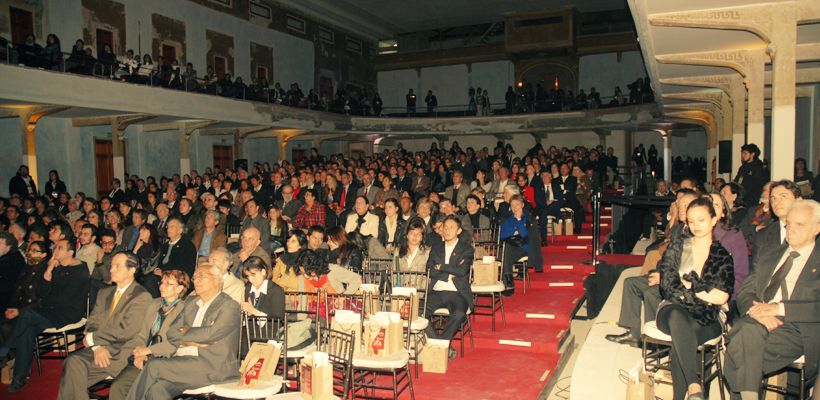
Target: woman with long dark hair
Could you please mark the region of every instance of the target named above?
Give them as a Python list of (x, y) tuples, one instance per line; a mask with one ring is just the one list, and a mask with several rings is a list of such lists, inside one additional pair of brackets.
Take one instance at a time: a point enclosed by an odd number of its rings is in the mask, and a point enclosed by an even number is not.
[(301, 254), (307, 247), (308, 242), (305, 233), (301, 230), (292, 230), (285, 242), (285, 252), (277, 259), (270, 277), (272, 281), (281, 287), (286, 291), (298, 291), (298, 277), (301, 273), (296, 263)]
[(398, 258), (398, 269), (402, 272), (425, 272), (430, 249), (424, 239), (424, 235), (426, 226), (423, 220), (418, 217), (413, 217), (408, 221), (404, 236), (400, 237), (397, 256)]
[(328, 240), (327, 241), (330, 252), (330, 261), (342, 267), (350, 270), (358, 274), (361, 273), (364, 256), (361, 246), (353, 241), (351, 239), (345, 231), (343, 227), (338, 226), (330, 229), (327, 233)]
[(734, 182), (729, 182), (721, 188), (720, 193), (724, 198), (731, 212), (732, 219), (735, 225), (740, 224), (744, 219), (746, 215), (747, 209), (743, 203), (743, 190), (741, 186)]
[(58, 172), (55, 170), (51, 170), (49, 173), (49, 179), (45, 186), (45, 190), (44, 194), (53, 198), (58, 198), (59, 194), (67, 192), (65, 182), (61, 181)]
[(721, 243), (732, 256), (734, 267), (735, 284), (734, 285), (734, 294), (739, 291), (742, 283), (749, 274), (749, 250), (746, 239), (743, 234), (735, 225), (734, 219), (728, 202), (720, 193), (713, 193), (709, 195), (711, 199), (719, 220), (713, 231), (713, 237)]
[(687, 233), (675, 236), (657, 267), (660, 274), (660, 292), (663, 300), (658, 310), (656, 319), (657, 327), (672, 338), (672, 348), (671, 367), (675, 400), (704, 400), (703, 387), (699, 384), (697, 346), (722, 335), (722, 323), (719, 317), (721, 306), (727, 303), (733, 290), (734, 280), (734, 267), (732, 257), (719, 241), (713, 239), (714, 227), (720, 221), (710, 197), (703, 196), (691, 202), (686, 213)]

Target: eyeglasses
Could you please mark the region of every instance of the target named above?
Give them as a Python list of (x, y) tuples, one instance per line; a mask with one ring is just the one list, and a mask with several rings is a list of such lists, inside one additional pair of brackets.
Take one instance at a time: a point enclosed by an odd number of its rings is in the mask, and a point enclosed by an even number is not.
[(116, 245), (116, 241), (102, 241), (101, 244), (105, 246), (112, 245)]

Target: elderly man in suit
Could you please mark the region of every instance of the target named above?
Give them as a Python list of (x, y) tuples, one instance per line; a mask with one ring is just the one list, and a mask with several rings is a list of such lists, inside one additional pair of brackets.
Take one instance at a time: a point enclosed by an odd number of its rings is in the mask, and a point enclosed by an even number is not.
[(219, 219), (219, 213), (214, 210), (206, 210), (204, 220), (204, 225), (195, 231), (192, 239), (192, 243), (197, 252), (197, 256), (207, 258), (214, 249), (226, 246), (227, 242), (227, 237), (223, 230), (218, 229)]
[(281, 191), (281, 199), (276, 201), (275, 203), (282, 211), (282, 216), (285, 221), (289, 222), (296, 217), (296, 215), (303, 204), (303, 202), (293, 196), (294, 191), (292, 186), (287, 184), (282, 186)]
[(542, 245), (546, 244), (548, 215), (553, 217), (557, 220), (560, 219), (560, 210), (563, 204), (564, 199), (560, 184), (552, 179), (552, 174), (548, 171), (544, 171), (536, 182), (538, 184), (534, 186), (536, 206), (535, 212), (539, 219), (539, 223)]
[(254, 199), (250, 199), (244, 204), (245, 216), (242, 222), (240, 233), (252, 227), (256, 228), (260, 234), (261, 246), (270, 250), (270, 221), (262, 216), (263, 209), (260, 203)]
[(167, 333), (171, 324), (184, 308), (184, 301), (190, 287), (190, 279), (184, 272), (176, 270), (163, 272), (162, 281), (160, 286), (161, 298), (154, 299), (149, 303), (143, 318), (141, 327), (136, 338), (137, 347), (132, 350), (133, 362), (120, 372), (111, 384), (109, 394), (109, 400), (121, 400), (125, 399), (131, 387), (144, 367), (145, 363), (149, 357), (171, 357), (177, 349), (167, 339)]
[(421, 165), (415, 168), (416, 172), (412, 178), (411, 185), (411, 191), (413, 192), (416, 199), (427, 195), (431, 188), (431, 182), (430, 178), (425, 175), (424, 169)]
[(242, 233), (240, 239), (240, 249), (232, 257), (232, 263), (234, 270), (234, 275), (239, 278), (241, 277), (241, 265), (249, 256), (256, 256), (261, 258), (269, 267), (271, 263), (270, 253), (261, 246), (260, 233), (258, 229), (254, 227), (250, 227), (243, 232)]
[(472, 267), (474, 256), (474, 250), (471, 238), (462, 234), (461, 221), (457, 216), (449, 216), (445, 218), (442, 230), (442, 241), (438, 241), (432, 246), (428, 259), (427, 266), (430, 276), (430, 290), (428, 294), (426, 313), (428, 319), (432, 317), (434, 311), (440, 308), (447, 308), (449, 312), (449, 317), (440, 335), (432, 326), (427, 328), (427, 336), (431, 338), (451, 340), (467, 317), (467, 311), (475, 306), (470, 284), (470, 271)]
[(816, 294), (820, 285), (820, 247), (817, 242), (817, 236), (820, 231), (820, 204), (812, 200), (796, 200), (786, 218), (786, 242), (775, 251), (765, 253), (756, 258), (754, 272), (746, 279), (737, 296), (737, 305), (741, 318), (735, 322), (729, 334), (729, 344), (727, 348), (725, 374), (732, 390), (738, 392), (743, 400), (757, 399), (762, 376), (781, 369), (805, 355), (805, 375), (814, 376), (820, 354), (820, 299)]
[(167, 332), (167, 341), (177, 349), (170, 358), (155, 358), (148, 361), (139, 377), (130, 390), (127, 398), (131, 400), (168, 400), (180, 395), (186, 390), (222, 383), (238, 378), (239, 372), (238, 351), (239, 319), (240, 305), (222, 292), (222, 272), (219, 268), (208, 263), (203, 263), (198, 266), (194, 275), (194, 285), (197, 295), (187, 298), (183, 311), (171, 324)]
[(363, 175), (363, 182), (362, 186), (358, 188), (357, 192), (357, 196), (363, 196), (367, 197), (369, 203), (374, 205), (376, 198), (377, 194), (382, 190), (373, 184), (374, 177), (370, 173), (366, 173), (368, 174)]
[(87, 321), (84, 342), (85, 348), (71, 353), (65, 360), (61, 378), (58, 399), (88, 399), (88, 387), (110, 376), (116, 376), (128, 365), (128, 358), (138, 344), (136, 339), (147, 307), (151, 299), (149, 293), (141, 286), (135, 282), (135, 274), (140, 261), (132, 253), (120, 252), (113, 257), (110, 270), (112, 282), (116, 285), (102, 289), (98, 294), (93, 311)]
[(453, 204), (459, 208), (463, 209), (466, 204), (466, 198), (470, 193), (469, 185), (464, 183), (464, 177), (462, 172), (458, 170), (453, 172), (452, 181), (453, 179), (453, 185), (447, 188), (446, 187), (444, 198), (451, 200)]

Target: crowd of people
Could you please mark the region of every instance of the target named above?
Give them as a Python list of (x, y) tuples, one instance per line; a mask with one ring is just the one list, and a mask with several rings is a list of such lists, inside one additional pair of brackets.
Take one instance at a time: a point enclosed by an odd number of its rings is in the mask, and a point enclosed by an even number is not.
[[(253, 315), (282, 315), (282, 293), (312, 291), (353, 294), (360, 290), (367, 259), (391, 259), (397, 271), (429, 271), (426, 316), (441, 306), (450, 309), (450, 317), (442, 330), (427, 328), (427, 337), (451, 339), (474, 304), (469, 282), (475, 235), (496, 229), (506, 252), (503, 265), (504, 295), (514, 294), (513, 262), (526, 255), (537, 272), (542, 270), (541, 246), (546, 244), (547, 219), (574, 213), (576, 232), (580, 231), (589, 194), (607, 181), (607, 165), (616, 164), (611, 148), (544, 148), (537, 144), (521, 158), (509, 144), (475, 150), (455, 143), (447, 150), (433, 144), (428, 152), (407, 152), (400, 143), (396, 149), (361, 159), (350, 159), (340, 154), (323, 156), (315, 149), (297, 165), (284, 161), (223, 170), (209, 168), (202, 173), (156, 177), (129, 176), (124, 184), (116, 178), (108, 192), (96, 198), (71, 190), (54, 170), (40, 188), (23, 165), (9, 183), (9, 197), (0, 199), (0, 303), (4, 312), (0, 327), (0, 364), (15, 359), (10, 392), (25, 390), (30, 372), (34, 338), (45, 329), (73, 323), (85, 315), (87, 298), (91, 306), (83, 349), (66, 359), (59, 398), (77, 398), (87, 387), (108, 376), (114, 377), (111, 398), (170, 398), (208, 378), (217, 380), (236, 374), (235, 355), (228, 357), (226, 347), (198, 347), (189, 343), (207, 343), (211, 334), (192, 333), (205, 323), (235, 331), (240, 310)], [(193, 377), (167, 375), (168, 366), (187, 362), (186, 369), (210, 372)], [(180, 357), (198, 353), (198, 360)], [(219, 366), (208, 363), (219, 358)]]
[[(707, 193), (696, 179), (686, 178), (668, 188), (666, 181), (660, 181), (655, 196), (674, 199), (669, 209), (655, 216), (665, 229), (648, 248), (640, 276), (625, 278), (618, 324), (625, 329), (623, 333), (607, 335), (609, 341), (640, 347), (642, 333), (647, 333), (648, 322), (672, 338), (671, 368), (675, 399), (699, 400), (705, 398), (699, 375), (698, 347), (728, 332), (724, 371), (730, 390), (744, 400), (757, 399), (762, 377), (789, 365), (802, 356), (806, 356), (805, 371), (807, 377), (815, 376), (820, 350), (817, 345), (819, 320), (816, 270), (820, 247), (815, 245), (820, 228), (820, 203), (810, 197), (817, 197), (818, 191), (790, 180), (769, 181), (756, 144), (742, 146), (743, 163), (733, 182), (716, 185), (714, 191)], [(801, 177), (810, 177), (803, 160)]]

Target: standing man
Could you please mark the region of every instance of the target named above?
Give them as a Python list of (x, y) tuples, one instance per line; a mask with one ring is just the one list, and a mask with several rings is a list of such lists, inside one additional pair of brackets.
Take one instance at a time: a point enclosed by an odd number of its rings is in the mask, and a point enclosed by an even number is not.
[(416, 96), (413, 90), (414, 89), (409, 89), (409, 91), (407, 95), (406, 96), (406, 108), (408, 116), (414, 116), (416, 112)]
[(115, 286), (104, 288), (98, 294), (93, 311), (87, 320), (84, 342), (85, 348), (71, 353), (65, 360), (59, 388), (58, 400), (88, 399), (88, 388), (109, 376), (115, 377), (127, 366), (129, 357), (136, 346), (142, 344), (135, 341), (142, 324), (151, 296), (144, 288), (135, 282), (135, 276), (139, 262), (138, 258), (132, 253), (121, 252), (114, 255), (111, 266), (111, 278)]
[(427, 113), (431, 115), (435, 113), (438, 105), (437, 101), (437, 97), (433, 94), (432, 90), (428, 90), (427, 94), (425, 98), (425, 102), (427, 106)]
[(760, 150), (756, 144), (746, 144), (741, 147), (741, 155), (742, 163), (735, 177), (734, 182), (741, 186), (744, 190), (744, 204), (751, 206), (757, 204), (761, 194), (763, 186), (768, 180), (768, 175), (762, 162), (759, 158)]

